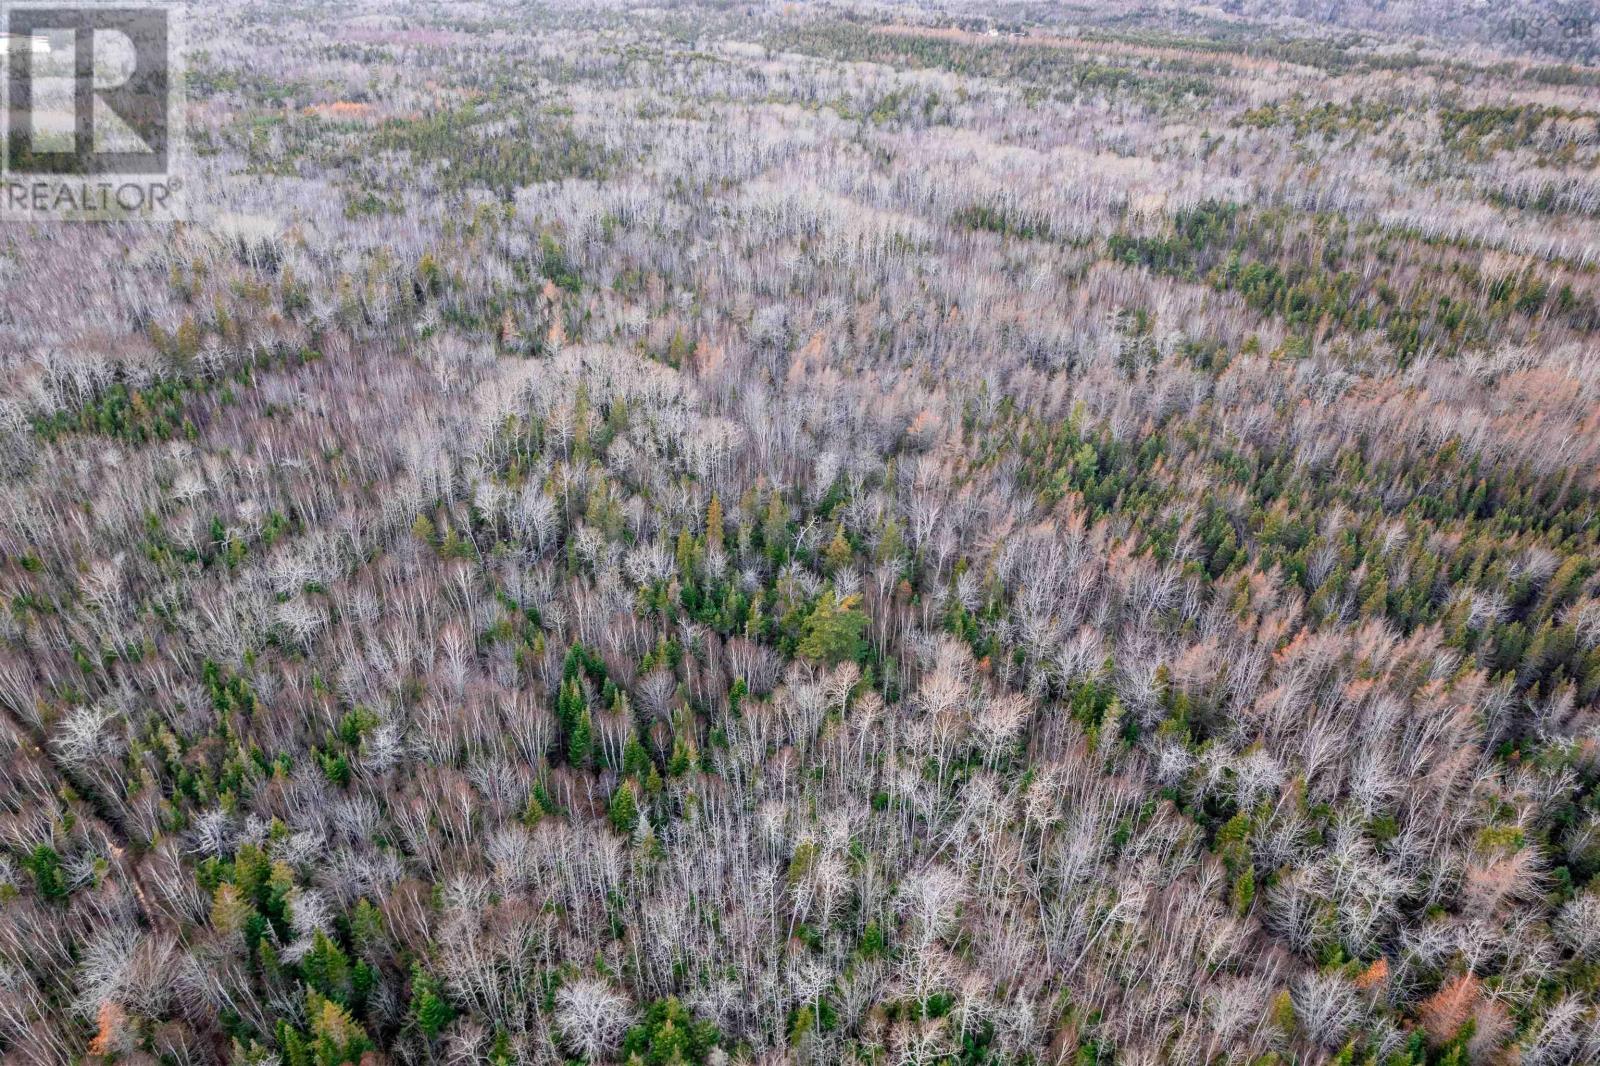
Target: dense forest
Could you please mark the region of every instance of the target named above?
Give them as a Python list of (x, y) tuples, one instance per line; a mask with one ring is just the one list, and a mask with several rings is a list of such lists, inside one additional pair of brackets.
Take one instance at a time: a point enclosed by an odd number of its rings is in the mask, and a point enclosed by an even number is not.
[(19, 1064), (811, 1064), (999, 1066), (1549, 1066), (1600, 1059), (1600, 67), (1573, 8), (1536, 4), (1133, 4), (617, 4), (228, 0), (189, 8), (184, 53), (190, 218), (177, 224), (0, 222), (0, 1057)]

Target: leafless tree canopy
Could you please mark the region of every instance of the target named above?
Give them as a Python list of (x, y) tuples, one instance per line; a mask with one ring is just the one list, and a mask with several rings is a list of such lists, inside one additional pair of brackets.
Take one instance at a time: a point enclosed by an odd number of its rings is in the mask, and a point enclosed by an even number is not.
[(191, 5), (186, 36), (189, 221), (180, 225), (0, 223), (0, 1057), (18, 1063), (1126, 1064), (1560, 1064), (1600, 1060), (1600, 31), (1577, 6), (1518, 3), (783, 4), (228, 3)]

